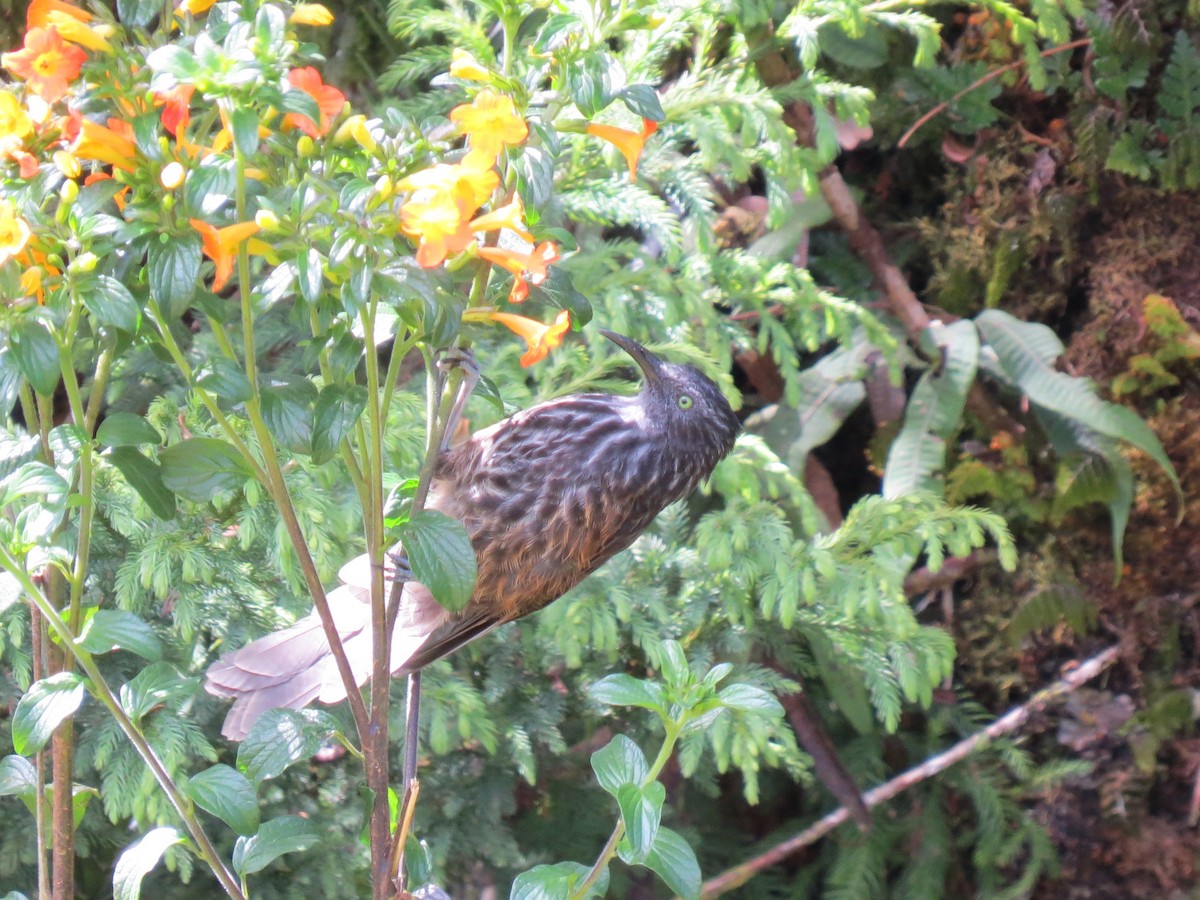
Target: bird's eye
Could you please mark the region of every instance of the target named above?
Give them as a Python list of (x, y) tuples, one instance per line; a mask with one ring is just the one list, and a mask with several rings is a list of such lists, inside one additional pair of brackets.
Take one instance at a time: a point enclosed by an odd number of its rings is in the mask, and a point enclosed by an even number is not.
[(688, 395), (684, 394), (679, 396), (677, 402), (680, 409), (685, 410), (690, 409), (693, 405), (693, 399)]

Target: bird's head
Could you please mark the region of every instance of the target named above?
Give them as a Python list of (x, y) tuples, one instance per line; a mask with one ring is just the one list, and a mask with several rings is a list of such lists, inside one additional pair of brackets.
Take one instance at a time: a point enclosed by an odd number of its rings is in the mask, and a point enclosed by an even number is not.
[(740, 424), (734, 412), (716, 384), (694, 366), (666, 362), (630, 338), (601, 328), (601, 333), (631, 356), (643, 373), (645, 383), (637, 398), (647, 426), (662, 434), (680, 455), (696, 458), (699, 465), (707, 469), (701, 477), (707, 476), (719, 460), (730, 452), (740, 430)]

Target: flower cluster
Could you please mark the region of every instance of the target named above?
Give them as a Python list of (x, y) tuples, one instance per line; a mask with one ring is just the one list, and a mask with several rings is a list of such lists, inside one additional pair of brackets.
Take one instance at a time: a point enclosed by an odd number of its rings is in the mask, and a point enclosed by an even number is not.
[[(146, 204), (158, 205), (166, 235), (190, 227), (197, 251), (213, 262), (211, 289), (220, 293), (231, 280), (239, 254), (263, 254), (274, 264), (279, 219), (268, 206), (248, 221), (233, 221), (220, 201), (197, 206), (196, 193), (183, 193), (203, 168), (206, 178), (228, 165), (235, 149), (247, 159), (247, 127), (257, 127), (260, 143), (298, 132), (296, 147), (301, 156), (322, 152), (311, 142), (330, 139), (334, 146), (355, 142), (398, 179), (385, 174), (375, 182), (379, 201), (393, 204), (395, 230), (413, 242), (418, 266), (455, 268), (478, 259), (483, 279), (493, 270), (511, 275), (508, 302), (524, 303), (533, 287), (546, 283), (561, 254), (558, 244), (534, 235), (520, 195), (512, 187), (509, 155), (529, 140), (531, 131), (513, 96), (499, 89), (504, 81), (467, 52), (455, 49), (448, 76), (468, 85), (471, 100), (452, 109), (448, 117), (465, 141), (458, 161), (443, 161), (404, 175), (402, 160), (386, 159), (366, 116), (349, 114), (346, 96), (309, 65), (291, 68), (273, 90), (291, 100), (264, 110), (247, 126), (243, 117), (235, 148), (235, 105), (185, 65), (163, 77), (159, 60), (123, 56), (116, 27), (64, 0), (31, 0), (23, 46), (0, 57), (0, 64), (18, 83), (0, 87), (0, 164), (28, 182), (50, 164), (57, 169), (64, 205), (70, 205), (82, 187), (111, 178), (116, 183), (104, 192), (125, 215), (145, 216)], [(24, 267), (19, 283), (27, 296), (43, 300), (66, 266), (60, 239), (32, 228), (22, 212), (25, 201), (0, 198), (0, 266), (12, 261)], [(521, 335), (529, 345), (521, 364), (532, 365), (560, 344), (571, 323), (564, 310), (549, 325), (507, 312), (479, 311), (472, 321), (493, 321)], [(634, 178), (644, 143), (656, 126), (647, 120), (640, 134), (610, 125), (590, 123), (585, 131), (619, 147)], [(195, 35), (216, 0), (176, 0), (174, 30)], [(122, 71), (133, 77), (150, 69), (150, 88), (106, 94), (106, 107), (95, 103), (95, 87)], [(321, 4), (298, 3), (287, 20), (290, 26), (328, 26), (333, 15)], [(265, 177), (238, 161), (247, 179)], [(139, 212), (125, 213), (131, 202)]]

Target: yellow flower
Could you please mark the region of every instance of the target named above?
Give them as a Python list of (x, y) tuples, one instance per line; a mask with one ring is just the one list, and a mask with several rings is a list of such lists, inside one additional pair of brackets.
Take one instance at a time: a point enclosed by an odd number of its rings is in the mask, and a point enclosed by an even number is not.
[(136, 146), (130, 136), (132, 131), (128, 123), (115, 119), (109, 119), (107, 128), (86, 119), (82, 119), (80, 125), (80, 134), (72, 151), (78, 159), (94, 160), (128, 171), (133, 171), (135, 167)]
[(13, 94), (4, 91), (0, 96), (0, 140), (15, 138), (19, 144), (33, 129), (33, 122), (24, 108)]
[(630, 171), (631, 181), (635, 181), (638, 163), (646, 141), (658, 128), (658, 123), (643, 118), (643, 127), (640, 134), (614, 126), (594, 123), (587, 126), (586, 132), (607, 141), (617, 147), (625, 158)]
[(328, 26), (333, 22), (334, 17), (331, 11), (322, 4), (314, 3), (300, 3), (295, 6), (289, 19), (289, 23), (316, 26)]
[(26, 269), (20, 277), (19, 283), (23, 295), (30, 297), (37, 296), (40, 303), (44, 298), (44, 288), (43, 284), (44, 272), (40, 266), (33, 266)]
[(45, 15), (46, 24), (55, 28), (63, 39), (91, 50), (110, 54), (113, 49), (111, 45), (99, 31), (74, 14), (79, 10), (70, 13), (59, 9), (50, 9)]
[(369, 153), (373, 153), (377, 148), (377, 143), (372, 135), (365, 115), (355, 114), (350, 116), (341, 123), (334, 133), (333, 140), (335, 144), (343, 145), (353, 141)]
[(233, 265), (240, 244), (259, 231), (261, 227), (253, 220), (224, 227), (219, 229), (199, 219), (188, 219), (190, 223), (202, 237), (204, 254), (215, 262), (216, 267), (212, 290), (217, 293), (224, 287), (232, 273)]
[(507, 327), (515, 333), (525, 339), (528, 349), (519, 360), (522, 367), (529, 367), (546, 358), (550, 351), (560, 345), (566, 332), (570, 329), (570, 316), (568, 310), (563, 310), (557, 316), (554, 322), (548, 325), (520, 315), (498, 312), (491, 313), (489, 318)]
[(491, 76), (488, 70), (481, 65), (472, 54), (456, 47), (452, 52), (452, 58), (449, 73), (452, 77), (468, 81), (489, 81)]
[(401, 230), (405, 234), (420, 241), (416, 258), (421, 267), (431, 268), (441, 264), (449, 256), (466, 248), (474, 240), (470, 222), (471, 216), (499, 185), (499, 176), (494, 170), (458, 165), (440, 164), (409, 176), (396, 185), (396, 190), (412, 192), (401, 208)]
[(523, 204), (519, 194), (515, 194), (510, 203), (475, 219), (470, 223), (471, 231), (480, 232), (501, 229), (510, 229), (528, 243), (534, 243), (534, 238), (527, 230), (524, 220), (524, 213)]
[(52, 159), (57, 169), (68, 179), (75, 179), (79, 177), (81, 173), (81, 166), (78, 159), (71, 152), (63, 150), (53, 152)]
[(477, 95), (472, 103), (458, 106), (451, 111), (450, 117), (468, 137), (470, 149), (463, 161), (465, 165), (486, 168), (492, 166), (504, 146), (520, 145), (528, 136), (528, 128), (524, 119), (517, 115), (513, 98), (485, 89)]
[(176, 16), (181, 16), (186, 13), (194, 16), (198, 16), (206, 12), (215, 4), (216, 0), (182, 0), (175, 12)]
[(558, 261), (560, 257), (558, 247), (550, 241), (539, 244), (532, 252), (524, 253), (497, 247), (482, 247), (479, 251), (479, 256), (502, 267), (514, 275), (514, 281), (509, 297), (510, 302), (521, 303), (527, 298), (529, 290), (528, 284), (541, 285), (548, 278), (548, 265)]
[(0, 201), (0, 266), (22, 251), (30, 238), (31, 232), (28, 224), (17, 214), (13, 205), (7, 201)]

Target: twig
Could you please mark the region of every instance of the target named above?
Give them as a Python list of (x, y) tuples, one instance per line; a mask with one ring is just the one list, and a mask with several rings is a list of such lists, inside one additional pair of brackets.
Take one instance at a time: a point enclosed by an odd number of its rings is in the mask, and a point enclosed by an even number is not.
[[(1073, 691), (1096, 677), (1118, 659), (1120, 646), (1114, 645), (1089, 659), (1051, 686), (1038, 692), (1025, 703), (1013, 709), (976, 734), (957, 743), (947, 750), (906, 771), (895, 778), (863, 794), (863, 801), (869, 809), (880, 805), (919, 783), (930, 778), (971, 755), (999, 737), (1012, 733), (1024, 725), (1033, 713), (1039, 711), (1050, 701)], [(778, 844), (764, 853), (728, 870), (703, 884), (701, 898), (713, 898), (743, 885), (756, 874), (815, 842), (849, 819), (851, 814), (846, 807), (839, 807), (799, 834)]]
[[(1005, 73), (1026, 65), (1025, 59), (1020, 59), (989, 72), (956, 94), (949, 100), (939, 103), (915, 122), (898, 141), (897, 148), (903, 148), (910, 138), (922, 127), (961, 98)], [(1080, 39), (1042, 51), (1039, 56), (1045, 57), (1091, 45), (1092, 39)]]

